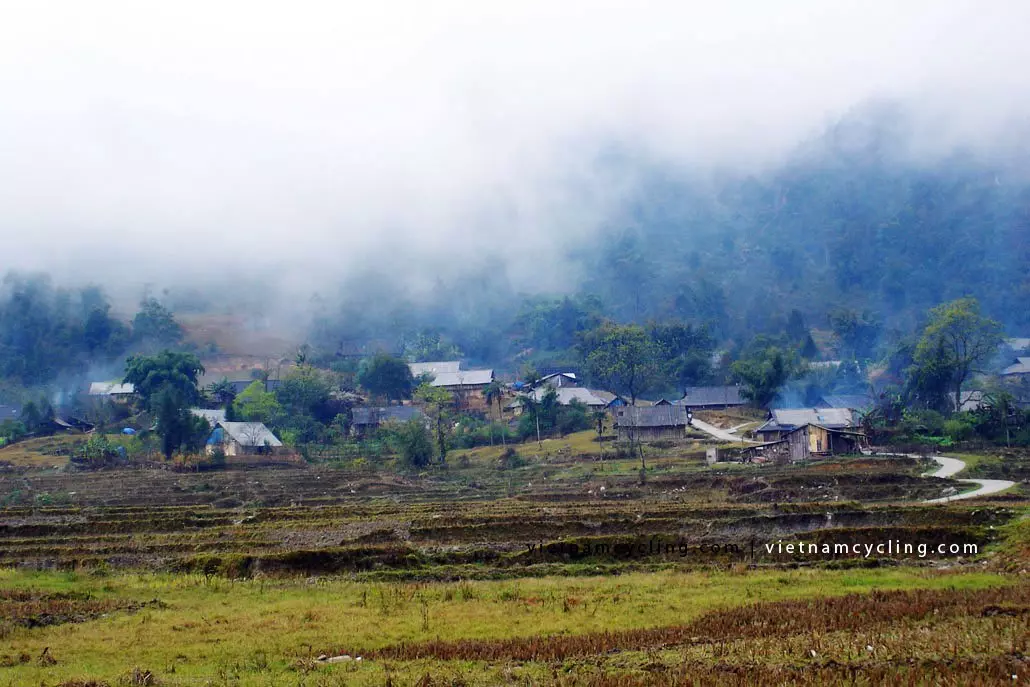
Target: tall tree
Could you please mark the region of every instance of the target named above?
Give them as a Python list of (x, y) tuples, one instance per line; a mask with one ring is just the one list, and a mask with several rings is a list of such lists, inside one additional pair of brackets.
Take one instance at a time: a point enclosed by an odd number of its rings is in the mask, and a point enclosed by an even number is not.
[(145, 347), (167, 348), (180, 345), (185, 335), (184, 331), (174, 317), (171, 311), (154, 298), (145, 298), (140, 304), (140, 308), (134, 317), (132, 323), (132, 334), (134, 339)]
[(211, 428), (205, 419), (194, 416), (189, 410), (189, 402), (180, 388), (171, 383), (165, 383), (152, 397), (152, 407), (157, 419), (157, 431), (161, 439), (162, 452), (166, 459), (170, 458), (176, 451), (184, 449), (190, 453), (199, 451)]
[(429, 416), (434, 422), (439, 462), (443, 463), (446, 459), (448, 428), (448, 410), (453, 401), (450, 393), (444, 389), (427, 384), (423, 384), (414, 391), (414, 397), (423, 404)]
[(797, 361), (791, 349), (785, 349), (771, 345), (758, 348), (747, 357), (732, 363), (731, 371), (735, 379), (742, 384), (741, 395), (760, 407), (768, 407), (786, 382), (800, 375), (805, 370)]
[(946, 371), (954, 397), (955, 409), (961, 408), (961, 391), (963, 385), (973, 373), (981, 372), (997, 350), (1003, 338), (1001, 324), (982, 315), (978, 301), (973, 298), (962, 298), (938, 306), (930, 310), (929, 320), (915, 349), (915, 364), (920, 368), (930, 366)]
[(415, 384), (409, 365), (403, 360), (381, 351), (363, 361), (358, 373), (357, 382), (372, 395), (392, 401), (398, 401), (410, 397)]
[(257, 422), (270, 423), (283, 409), (277, 399), (275, 394), (266, 390), (264, 383), (259, 380), (255, 380), (236, 397), (233, 403), (234, 415), (248, 422)]
[[(493, 380), (483, 391), (486, 400), (489, 405), (496, 403), (498, 412), (498, 421), (503, 424), (504, 420), (503, 409), (504, 385), (497, 380)], [(506, 440), (505, 435), (507, 430), (504, 428), (501, 434), (502, 445), (506, 444)], [(493, 441), (493, 433), (491, 428), (491, 444)]]
[(578, 347), (590, 376), (611, 391), (629, 396), (634, 405), (639, 395), (652, 389), (659, 379), (660, 367), (660, 352), (646, 331), (638, 325), (619, 325), (609, 322), (583, 335)]
[(843, 359), (867, 359), (872, 357), (881, 331), (881, 324), (875, 315), (868, 311), (859, 311), (848, 308), (838, 308), (830, 313), (829, 318), (831, 327), (835, 337), (839, 356)]
[(662, 373), (667, 379), (674, 380), (680, 392), (685, 394), (688, 387), (699, 385), (708, 381), (712, 375), (711, 356), (715, 346), (714, 340), (706, 327), (695, 327), (691, 325), (673, 321), (669, 322), (651, 323), (649, 327), (649, 334), (661, 359)]
[(199, 400), (198, 377), (204, 373), (204, 368), (195, 354), (165, 350), (155, 355), (133, 355), (127, 360), (124, 382), (133, 384), (145, 407), (152, 410), (154, 396), (158, 391), (167, 386), (174, 388), (179, 394), (183, 403), (194, 404)]

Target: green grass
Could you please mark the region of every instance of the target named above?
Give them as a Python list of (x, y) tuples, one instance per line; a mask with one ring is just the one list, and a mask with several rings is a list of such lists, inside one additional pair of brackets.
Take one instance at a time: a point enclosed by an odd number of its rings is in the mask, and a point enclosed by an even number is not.
[[(636, 573), (615, 577), (546, 578), (498, 581), (416, 584), (361, 583), (344, 580), (270, 580), (230, 581), (193, 575), (123, 574), (96, 577), (84, 574), (0, 570), (0, 588), (45, 590), (51, 592), (88, 591), (96, 598), (141, 601), (160, 599), (167, 608), (150, 608), (134, 614), (122, 613), (84, 623), (31, 629), (7, 627), (3, 632), (0, 656), (39, 655), (46, 646), (59, 663), (45, 668), (33, 663), (0, 669), (0, 684), (52, 684), (75, 678), (117, 679), (135, 666), (154, 671), (167, 685), (202, 680), (238, 685), (303, 684), (293, 666), (297, 660), (326, 647), (353, 650), (428, 639), (497, 638), (639, 628), (684, 623), (709, 610), (753, 602), (834, 595), (883, 589), (942, 588), (974, 589), (1012, 583), (1014, 578), (983, 572), (955, 574), (908, 568), (835, 571), (824, 570)], [(382, 683), (383, 667), (369, 663), (345, 668), (358, 683)], [(489, 682), (484, 666), (467, 666), (468, 670)], [(418, 666), (394, 666), (396, 671), (418, 673)]]

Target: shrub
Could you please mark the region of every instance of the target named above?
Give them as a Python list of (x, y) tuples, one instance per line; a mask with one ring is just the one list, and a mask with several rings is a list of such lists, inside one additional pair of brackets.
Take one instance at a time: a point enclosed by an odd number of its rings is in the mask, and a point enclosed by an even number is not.
[(943, 434), (954, 441), (962, 441), (970, 439), (975, 433), (974, 427), (968, 419), (956, 416), (944, 422), (943, 427)]
[(521, 456), (517, 452), (513, 447), (508, 447), (502, 454), (499, 460), (499, 466), (501, 470), (515, 469), (523, 466), (527, 464), (527, 461)]

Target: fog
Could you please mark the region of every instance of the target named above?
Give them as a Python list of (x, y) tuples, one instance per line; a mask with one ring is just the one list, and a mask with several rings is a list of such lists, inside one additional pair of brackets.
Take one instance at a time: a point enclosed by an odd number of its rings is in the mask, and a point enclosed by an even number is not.
[(611, 158), (660, 164), (695, 175), (722, 168), (753, 172), (775, 163), (852, 108), (877, 98), (901, 101), (913, 111), (912, 153), (943, 156), (958, 146), (1003, 153), (1030, 113), (1030, 84), (1023, 73), (1030, 62), (1030, 4), (1023, 2), (676, 2), (389, 2), (361, 3), (95, 2), (6, 3), (0, 19), (0, 227), (4, 237), (0, 269), (44, 269), (64, 281), (96, 280), (137, 297), (141, 284), (216, 284), (239, 279), (278, 285), (293, 295), (329, 290), (371, 266), (416, 289), (492, 258), (515, 287), (561, 288), (576, 277), (556, 268), (563, 250), (618, 222), (622, 204), (636, 187), (635, 164), (611, 164)]

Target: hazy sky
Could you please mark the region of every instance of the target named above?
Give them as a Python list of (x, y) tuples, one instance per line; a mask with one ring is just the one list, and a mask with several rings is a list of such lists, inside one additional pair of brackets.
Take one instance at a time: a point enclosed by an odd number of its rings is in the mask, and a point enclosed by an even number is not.
[(6, 0), (0, 9), (0, 269), (44, 268), (66, 278), (99, 278), (111, 284), (203, 273), (263, 270), (304, 288), (388, 254), (391, 268), (414, 276), (497, 252), (518, 270), (565, 242), (587, 234), (607, 219), (633, 181), (597, 173), (598, 152), (613, 145), (656, 160), (702, 169), (716, 165), (761, 167), (856, 104), (881, 96), (918, 104), (934, 143), (985, 141), (1029, 112), (1030, 3), (1024, 0), (859, 2), (817, 0), (782, 2), (483, 2), (195, 2)]

